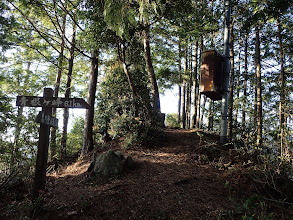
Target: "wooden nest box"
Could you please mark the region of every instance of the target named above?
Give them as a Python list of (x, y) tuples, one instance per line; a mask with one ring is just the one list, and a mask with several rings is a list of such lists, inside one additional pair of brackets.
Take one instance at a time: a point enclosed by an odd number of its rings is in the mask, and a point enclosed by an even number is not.
[(205, 95), (213, 100), (220, 100), (222, 99), (223, 83), (223, 72), (224, 60), (223, 56), (219, 54), (216, 50), (210, 50), (208, 51), (204, 51), (202, 57), (201, 71), (200, 86), (199, 88), (201, 93)]

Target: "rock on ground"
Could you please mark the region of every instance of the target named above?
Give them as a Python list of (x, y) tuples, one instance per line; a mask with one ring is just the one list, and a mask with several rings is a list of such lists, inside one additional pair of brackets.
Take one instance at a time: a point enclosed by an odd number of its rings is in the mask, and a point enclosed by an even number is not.
[(123, 159), (124, 157), (120, 151), (115, 152), (111, 149), (105, 153), (101, 154), (95, 159), (94, 166), (94, 173), (99, 175), (108, 176), (118, 175), (118, 174), (122, 173), (123, 169), (123, 167), (128, 168), (132, 167), (133, 162), (131, 157), (127, 157), (127, 158), (124, 162)]

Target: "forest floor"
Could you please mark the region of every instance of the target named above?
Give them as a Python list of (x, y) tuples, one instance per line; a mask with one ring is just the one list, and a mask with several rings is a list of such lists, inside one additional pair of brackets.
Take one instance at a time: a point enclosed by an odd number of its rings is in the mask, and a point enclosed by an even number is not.
[[(90, 179), (87, 170), (91, 161), (91, 156), (60, 168), (56, 171), (48, 175), (46, 192), (44, 192), (44, 208), (42, 212), (35, 216), (35, 219), (140, 219), (249, 219), (291, 219), (292, 212), (288, 210), (259, 199), (255, 192), (255, 188), (248, 168), (252, 162), (246, 157), (241, 158), (238, 151), (218, 144), (218, 136), (195, 130), (166, 129), (157, 144), (153, 146), (142, 146), (123, 149), (120, 142), (115, 140), (108, 143), (107, 148), (100, 149), (99, 152), (107, 151), (108, 149), (119, 150), (126, 156), (132, 156), (134, 163), (133, 168), (124, 172), (119, 176), (106, 179)], [(0, 219), (31, 219), (27, 215), (26, 196), (21, 199), (4, 198), (0, 204)]]

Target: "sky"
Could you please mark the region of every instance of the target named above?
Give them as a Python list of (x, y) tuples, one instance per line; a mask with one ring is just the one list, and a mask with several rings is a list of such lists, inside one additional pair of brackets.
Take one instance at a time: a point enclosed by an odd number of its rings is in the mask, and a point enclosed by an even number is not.
[(177, 90), (179, 90), (174, 88), (165, 91), (164, 94), (160, 94), (161, 110), (162, 113), (170, 114), (171, 113), (177, 113), (178, 109), (178, 94)]

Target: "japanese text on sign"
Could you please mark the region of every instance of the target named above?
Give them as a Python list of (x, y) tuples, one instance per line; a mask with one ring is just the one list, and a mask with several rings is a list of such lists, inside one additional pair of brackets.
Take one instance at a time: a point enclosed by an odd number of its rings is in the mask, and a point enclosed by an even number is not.
[(82, 99), (78, 98), (74, 98), (48, 97), (48, 98), (29, 96), (18, 96), (17, 99), (17, 106), (23, 106), (38, 107), (42, 107), (61, 108), (89, 108), (89, 105)]
[(58, 119), (53, 117), (49, 115), (47, 115), (43, 112), (39, 112), (39, 113), (36, 118), (36, 122), (49, 126), (57, 128), (58, 126)]

